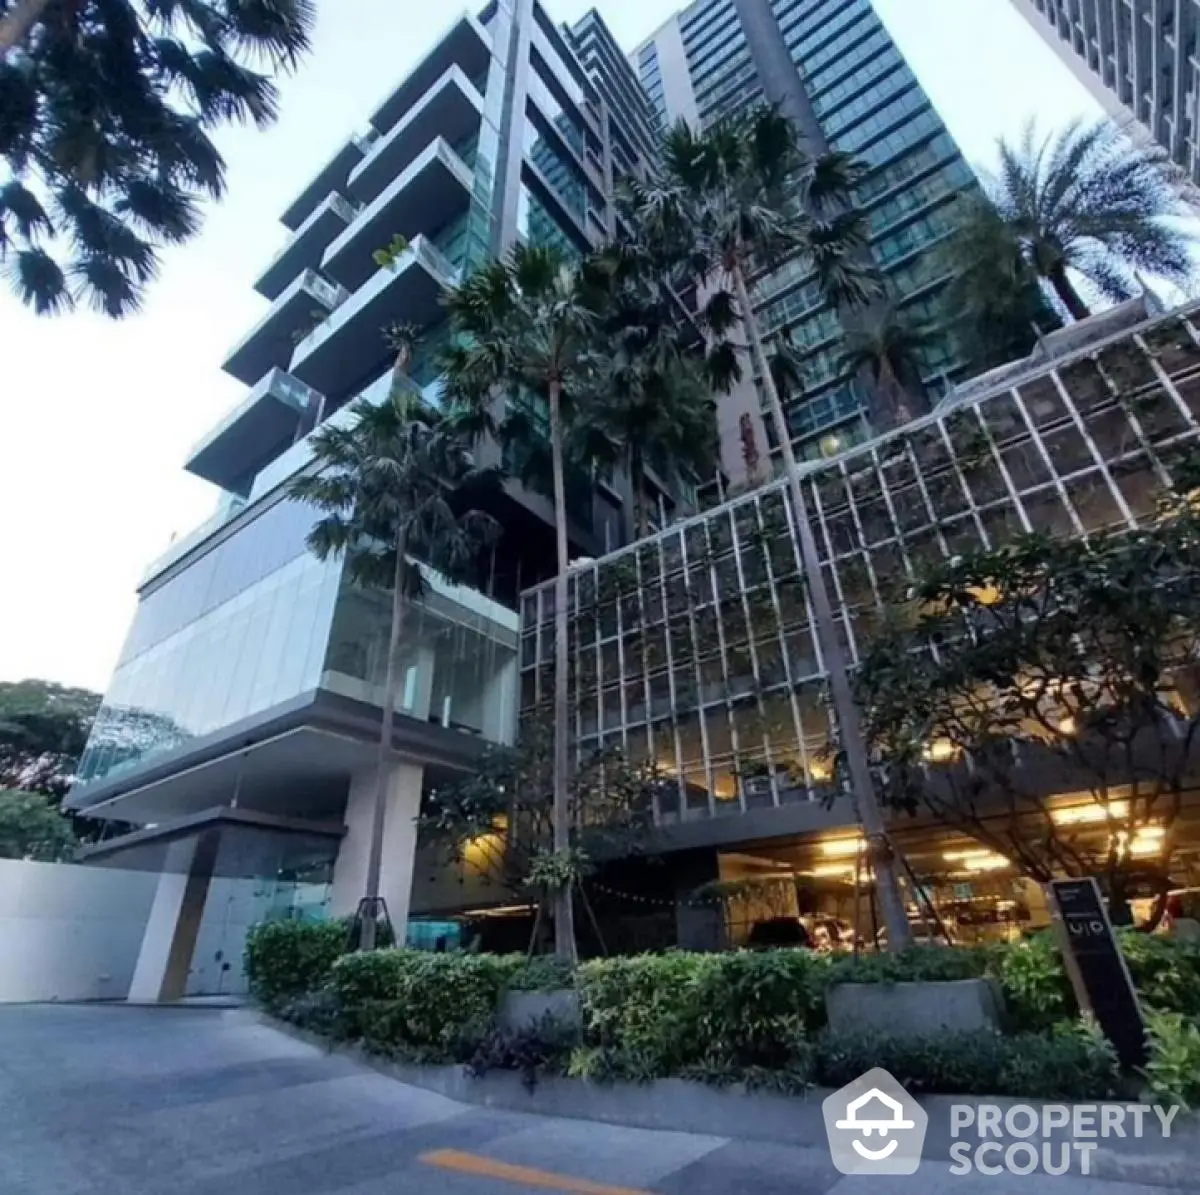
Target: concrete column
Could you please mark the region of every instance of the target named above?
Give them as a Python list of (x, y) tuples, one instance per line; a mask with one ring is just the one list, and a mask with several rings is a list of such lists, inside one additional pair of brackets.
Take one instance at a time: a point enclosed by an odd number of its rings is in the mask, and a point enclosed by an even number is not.
[[(423, 766), (398, 759), (392, 763), (388, 778), (380, 890), (398, 939), (402, 940), (409, 910), (415, 865), (417, 826), (423, 778)], [(372, 765), (355, 774), (351, 780), (345, 816), (346, 834), (341, 843), (335, 864), (330, 910), (334, 916), (352, 915), (364, 895), (376, 785), (375, 769)]]
[(483, 682), (481, 726), (483, 737), (492, 742), (509, 744), (515, 740), (517, 693), (519, 682), (519, 671), (517, 657), (502, 650), (492, 664), (492, 672)]
[(190, 967), (219, 847), (219, 831), (210, 831), (196, 837), (173, 843), (169, 846), (135, 968), (128, 999), (140, 1002), (162, 1002), (180, 999), (185, 995)]

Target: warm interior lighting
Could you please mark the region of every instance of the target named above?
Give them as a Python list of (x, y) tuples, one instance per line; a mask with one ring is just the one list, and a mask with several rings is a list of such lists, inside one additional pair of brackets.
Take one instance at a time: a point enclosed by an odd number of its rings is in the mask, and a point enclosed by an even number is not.
[(826, 761), (809, 759), (807, 770), (810, 781), (823, 782), (829, 781), (832, 777), (832, 768)]
[(1166, 832), (1163, 826), (1151, 825), (1138, 828), (1130, 839), (1129, 831), (1121, 830), (1112, 836), (1111, 842), (1121, 856), (1139, 857), (1156, 856), (1162, 851)]
[(976, 873), (1002, 870), (1010, 866), (1010, 861), (1002, 855), (985, 848), (973, 848), (943, 852), (943, 858), (949, 862), (959, 863), (966, 872)]
[(949, 738), (936, 738), (923, 749), (922, 756), (927, 762), (944, 762), (954, 759), (958, 754), (958, 748)]
[(499, 855), (504, 855), (504, 836), (498, 833), (485, 833), (465, 841), (462, 850), (462, 860), (469, 866), (482, 871)]
[(836, 434), (829, 434), (820, 441), (820, 450), (823, 456), (827, 458), (835, 456), (841, 449), (841, 440)]
[(841, 858), (855, 855), (862, 852), (866, 846), (865, 839), (859, 837), (824, 841), (820, 843), (821, 854), (828, 858)]
[(1076, 719), (1072, 716), (1068, 715), (1059, 722), (1057, 729), (1059, 733), (1065, 736), (1072, 736), (1076, 734), (1078, 729)]
[(1053, 810), (1051, 814), (1052, 821), (1057, 825), (1063, 826), (1076, 824), (1101, 823), (1111, 820), (1118, 820), (1127, 816), (1129, 808), (1128, 802), (1123, 800), (1105, 803), (1097, 802)]
[(1003, 597), (1001, 590), (996, 586), (990, 583), (985, 585), (968, 587), (967, 592), (971, 594), (979, 604), (989, 606), (997, 604)]
[(853, 876), (855, 868), (853, 863), (832, 863), (819, 865), (804, 873), (814, 878), (845, 878)]

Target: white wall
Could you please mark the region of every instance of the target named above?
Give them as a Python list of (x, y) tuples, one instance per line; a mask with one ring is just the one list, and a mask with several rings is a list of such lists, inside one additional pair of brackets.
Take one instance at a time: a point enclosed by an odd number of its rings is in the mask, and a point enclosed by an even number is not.
[(158, 879), (158, 873), (0, 859), (0, 1002), (103, 999), (123, 999), (127, 995)]

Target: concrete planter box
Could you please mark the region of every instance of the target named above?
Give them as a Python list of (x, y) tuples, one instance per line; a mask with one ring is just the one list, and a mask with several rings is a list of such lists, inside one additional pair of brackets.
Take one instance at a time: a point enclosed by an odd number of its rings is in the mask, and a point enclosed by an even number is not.
[(1000, 1030), (1003, 1019), (1003, 1002), (999, 990), (989, 979), (970, 979), (955, 981), (903, 982), (891, 984), (837, 984), (826, 993), (826, 1008), (831, 1029), (849, 1031), (876, 1031), (894, 1035), (920, 1036), (987, 1029)]
[(548, 1016), (560, 1024), (576, 1027), (580, 1025), (580, 1011), (577, 991), (573, 989), (564, 989), (549, 992), (527, 991), (507, 991), (502, 1000), (497, 1019), (501, 1027), (510, 1030), (518, 1030), (539, 1024)]

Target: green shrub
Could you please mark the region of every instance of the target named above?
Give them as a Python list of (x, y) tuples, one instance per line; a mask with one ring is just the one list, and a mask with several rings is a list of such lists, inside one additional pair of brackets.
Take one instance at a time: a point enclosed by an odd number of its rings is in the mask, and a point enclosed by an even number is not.
[(1176, 1013), (1192, 1018), (1200, 1018), (1200, 949), (1194, 943), (1184, 943), (1168, 937), (1121, 930), (1118, 935), (1132, 978), (1144, 1005), (1157, 1011)]
[(514, 1030), (494, 1029), (481, 1040), (467, 1063), (468, 1073), (478, 1078), (495, 1069), (518, 1072), (526, 1089), (532, 1092), (542, 1075), (566, 1075), (573, 1051), (579, 1042), (579, 1033), (576, 1026), (557, 1020), (549, 1013), (537, 1022)]
[(1186, 1110), (1195, 1108), (1200, 1101), (1200, 1028), (1181, 1014), (1153, 1012), (1147, 1018), (1149, 1058), (1144, 1072), (1152, 1093), (1161, 1103), (1182, 1105)]
[(508, 978), (507, 989), (513, 991), (550, 992), (574, 987), (575, 968), (568, 960), (555, 956), (546, 955), (533, 958), (516, 967)]
[(1077, 1004), (1057, 945), (1050, 931), (1044, 931), (1025, 941), (1005, 944), (993, 949), (991, 971), (1000, 984), (1008, 1017), (1013, 1028), (1020, 1032), (1037, 1032), (1071, 1020), (1077, 1015)]
[(336, 960), (346, 951), (348, 944), (348, 927), (344, 921), (307, 922), (296, 920), (279, 920), (261, 923), (251, 928), (245, 942), (245, 968), (251, 995), (269, 1011), (276, 1012), (288, 1001), (319, 989), (326, 981)]
[(323, 987), (314, 992), (308, 992), (283, 1002), (277, 1011), (279, 1018), (297, 1027), (336, 1041), (344, 1035), (344, 1019), (340, 1000), (329, 987)]
[(877, 1033), (825, 1031), (815, 1042), (815, 1073), (818, 1083), (839, 1088), (875, 1066), (883, 1067), (911, 1092), (934, 1092), (946, 1094), (979, 1094), (1063, 1100), (1101, 1098), (1117, 1092), (1119, 1079), (1115, 1057), (1110, 1046), (1087, 1033), (1075, 1031), (1051, 1035), (1024, 1034), (1008, 1037), (987, 1031), (936, 1034), (927, 1036), (893, 1037)]
[(951, 981), (983, 977), (987, 968), (988, 954), (985, 949), (969, 947), (916, 946), (899, 953), (879, 953), (861, 954), (856, 958), (848, 956), (837, 958), (829, 965), (829, 983), (881, 983)]
[(753, 1067), (787, 1068), (794, 1061), (807, 1034), (824, 1023), (824, 962), (804, 950), (780, 950), (718, 954), (673, 953), (601, 960), (582, 965), (577, 974), (586, 1042), (600, 1053), (590, 1057), (589, 1077), (655, 1078), (679, 1074), (689, 1067), (710, 1067), (725, 1073)]
[(452, 1054), (464, 1040), (481, 1037), (490, 1027), (501, 994), (511, 973), (522, 963), (520, 957), (457, 953), (432, 953), (406, 949), (391, 949), (344, 956), (333, 967), (330, 984), (344, 1011), (347, 1034), (362, 1037), (368, 1046), (386, 1053), (425, 1051), (432, 1057)]

